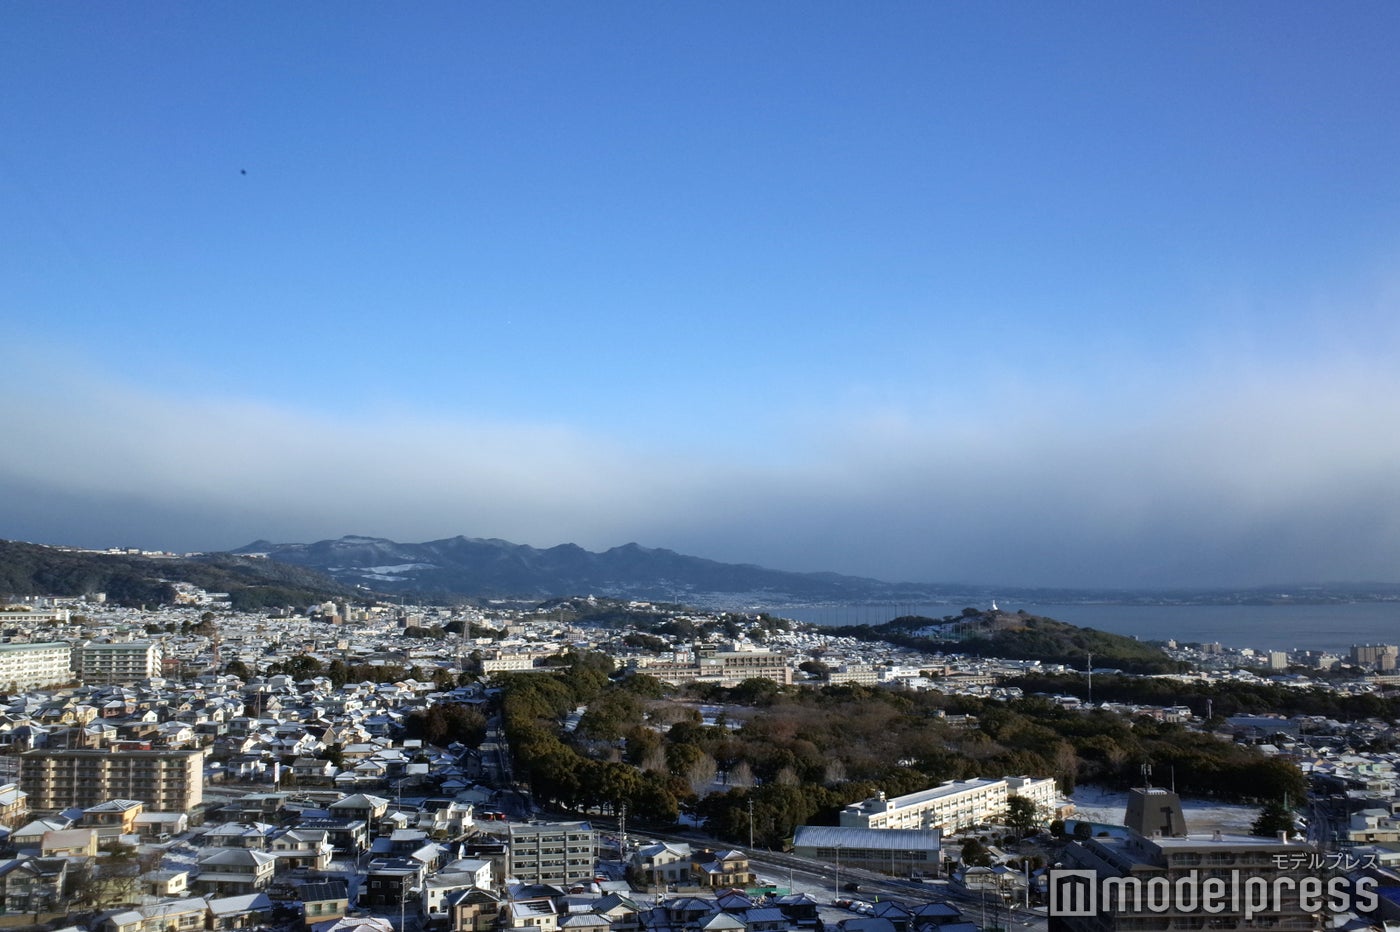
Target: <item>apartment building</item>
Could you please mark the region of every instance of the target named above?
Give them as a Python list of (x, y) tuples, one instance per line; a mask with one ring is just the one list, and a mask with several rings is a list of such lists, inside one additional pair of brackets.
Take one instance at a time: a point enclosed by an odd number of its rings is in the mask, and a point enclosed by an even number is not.
[(81, 749), (39, 749), (20, 754), (20, 786), (28, 796), (30, 809), (40, 812), (53, 812), (73, 807), (90, 808), (112, 799), (138, 800), (155, 811), (187, 812), (203, 801), (203, 763), (206, 752), (202, 749), (120, 751)]
[[(1215, 832), (1207, 835), (1147, 836), (1130, 830), (1125, 838), (1100, 837), (1069, 845), (1064, 853), (1064, 866), (1091, 876), (1100, 889), (1098, 896), (1081, 900), (1093, 906), (1087, 915), (1051, 915), (1050, 932), (1144, 932), (1167, 929), (1270, 929), (1276, 932), (1296, 932), (1329, 927), (1331, 917), (1306, 909), (1298, 883), (1316, 871), (1307, 866), (1320, 856), (1312, 845), (1271, 838)], [(1127, 886), (1120, 889), (1104, 880), (1120, 877), (1139, 885), (1152, 884), (1175, 892), (1156, 907)], [(1261, 899), (1259, 911), (1249, 916), (1243, 907), (1250, 899), (1241, 894), (1255, 884), (1278, 895)], [(1218, 898), (1221, 908), (1207, 913), (1201, 906), (1205, 882), (1214, 882), (1223, 894)]]
[(1359, 645), (1353, 644), (1350, 649), (1350, 660), (1355, 665), (1378, 671), (1395, 671), (1400, 660), (1400, 648), (1396, 645), (1370, 644)]
[(22, 644), (0, 644), (0, 688), (10, 692), (28, 689), (52, 687), (68, 683), (73, 680), (71, 646), (65, 642), (45, 642)]
[(791, 657), (782, 652), (750, 649), (736, 650), (721, 650), (705, 645), (698, 645), (693, 660), (678, 660), (672, 661), (637, 658), (635, 669), (674, 685), (693, 683), (713, 684), (731, 689), (747, 679), (755, 678), (768, 679), (783, 685), (791, 685), (793, 681)]
[(881, 668), (871, 664), (851, 662), (842, 664), (828, 673), (827, 682), (831, 685), (840, 685), (853, 684), (865, 686), (875, 686), (881, 682)]
[(997, 821), (1006, 814), (1009, 797), (1013, 795), (1028, 798), (1048, 814), (1057, 812), (1058, 792), (1053, 778), (1011, 777), (981, 778), (964, 781), (948, 781), (936, 787), (894, 798), (887, 798), (884, 793), (847, 806), (840, 814), (840, 825), (845, 827), (879, 829), (936, 829), (949, 834), (983, 823)]
[(597, 856), (597, 834), (589, 822), (542, 822), (522, 824), (509, 823), (507, 841), (507, 875), (525, 883), (567, 885), (593, 878)]
[(163, 649), (160, 641), (144, 641), (108, 642), (88, 642), (73, 650), (73, 668), (84, 684), (132, 684), (162, 674)]

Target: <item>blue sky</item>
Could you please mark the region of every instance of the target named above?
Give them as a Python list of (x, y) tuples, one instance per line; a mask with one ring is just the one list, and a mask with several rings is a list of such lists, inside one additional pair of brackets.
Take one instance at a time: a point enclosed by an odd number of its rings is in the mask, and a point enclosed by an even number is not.
[(1209, 585), (1400, 577), (1400, 410), (1396, 260), (1400, 247), (1400, 87), (1393, 63), (1400, 9), (1381, 3), (1107, 4), (69, 4), (11, 3), (0, 14), (0, 326), (12, 380), (0, 422), (19, 455), (0, 463), (0, 535), (47, 542), (205, 549), (356, 533), (418, 540), (462, 534), (602, 548), (633, 540), (719, 559), (910, 580), (1062, 585)]

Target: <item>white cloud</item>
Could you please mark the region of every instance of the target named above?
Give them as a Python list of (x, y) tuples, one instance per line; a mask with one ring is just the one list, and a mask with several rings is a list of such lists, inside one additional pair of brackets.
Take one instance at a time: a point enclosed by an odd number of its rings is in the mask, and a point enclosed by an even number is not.
[(113, 383), (28, 380), (29, 398), (0, 412), (0, 425), (16, 453), (0, 469), (0, 485), (15, 503), (7, 536), (89, 543), (136, 542), (107, 536), (126, 529), (147, 546), (227, 548), (260, 537), (305, 540), (356, 532), (416, 541), (454, 535), (497, 536), (543, 547), (570, 540), (595, 549), (632, 540), (712, 557), (806, 570), (830, 569), (890, 578), (1060, 585), (1208, 584), (1323, 579), (1395, 578), (1400, 542), (1400, 380), (1382, 365), (1346, 364), (1284, 373), (1224, 372), (1170, 396), (1152, 392), (1099, 404), (1086, 397), (1012, 391), (972, 419), (891, 407), (867, 415), (850, 410), (818, 430), (812, 419), (773, 440), (786, 454), (751, 463), (740, 450), (715, 449), (702, 458), (651, 449), (647, 438), (588, 437), (564, 424), (503, 424), (483, 418), (431, 419), (386, 409), (349, 419), (269, 404), (215, 399), (171, 399)]

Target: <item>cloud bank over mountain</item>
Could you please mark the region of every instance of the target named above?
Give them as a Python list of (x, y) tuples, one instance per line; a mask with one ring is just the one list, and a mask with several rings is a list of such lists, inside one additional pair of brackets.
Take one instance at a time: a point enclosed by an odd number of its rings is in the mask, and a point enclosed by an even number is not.
[(955, 420), (890, 409), (775, 425), (769, 448), (750, 458), (741, 446), (674, 450), (650, 439), (585, 433), (565, 425), (417, 417), (388, 409), (345, 418), (287, 405), (220, 399), (179, 399), (78, 376), (51, 383), (0, 413), (0, 424), (17, 454), (0, 465), (0, 493), (8, 503), (4, 536), (68, 543), (222, 550), (258, 538), (301, 541), (361, 532), (413, 541), (469, 533), (549, 546), (566, 541), (597, 549), (632, 540), (720, 559), (802, 570), (833, 570), (892, 580), (984, 582), (1035, 585), (1221, 585), (1312, 580), (1394, 579), (1400, 546), (1400, 379), (1353, 362), (1343, 367), (1273, 378), (1241, 372), (1237, 384), (1198, 385), (1112, 410), (1028, 398)]

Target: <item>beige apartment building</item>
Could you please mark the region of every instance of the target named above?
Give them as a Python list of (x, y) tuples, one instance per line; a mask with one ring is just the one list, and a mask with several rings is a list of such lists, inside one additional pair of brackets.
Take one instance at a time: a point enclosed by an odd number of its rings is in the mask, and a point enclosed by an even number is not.
[(131, 684), (162, 674), (163, 649), (160, 642), (143, 640), (110, 643), (88, 642), (73, 650), (73, 668), (84, 684)]
[(783, 685), (792, 685), (793, 679), (791, 658), (786, 654), (774, 651), (751, 649), (719, 650), (708, 645), (697, 645), (692, 660), (665, 661), (639, 657), (636, 663), (637, 670), (674, 685), (693, 683), (715, 684), (727, 688), (733, 688), (745, 680), (755, 678), (768, 679)]
[(526, 883), (565, 885), (588, 880), (594, 876), (597, 857), (597, 833), (588, 822), (540, 822), (527, 824), (509, 823), (507, 830), (508, 875)]
[(31, 811), (52, 812), (72, 807), (90, 808), (112, 799), (140, 800), (151, 810), (169, 812), (187, 812), (202, 802), (204, 749), (119, 751), (82, 749), (39, 749), (20, 754), (20, 787), (27, 794)]

